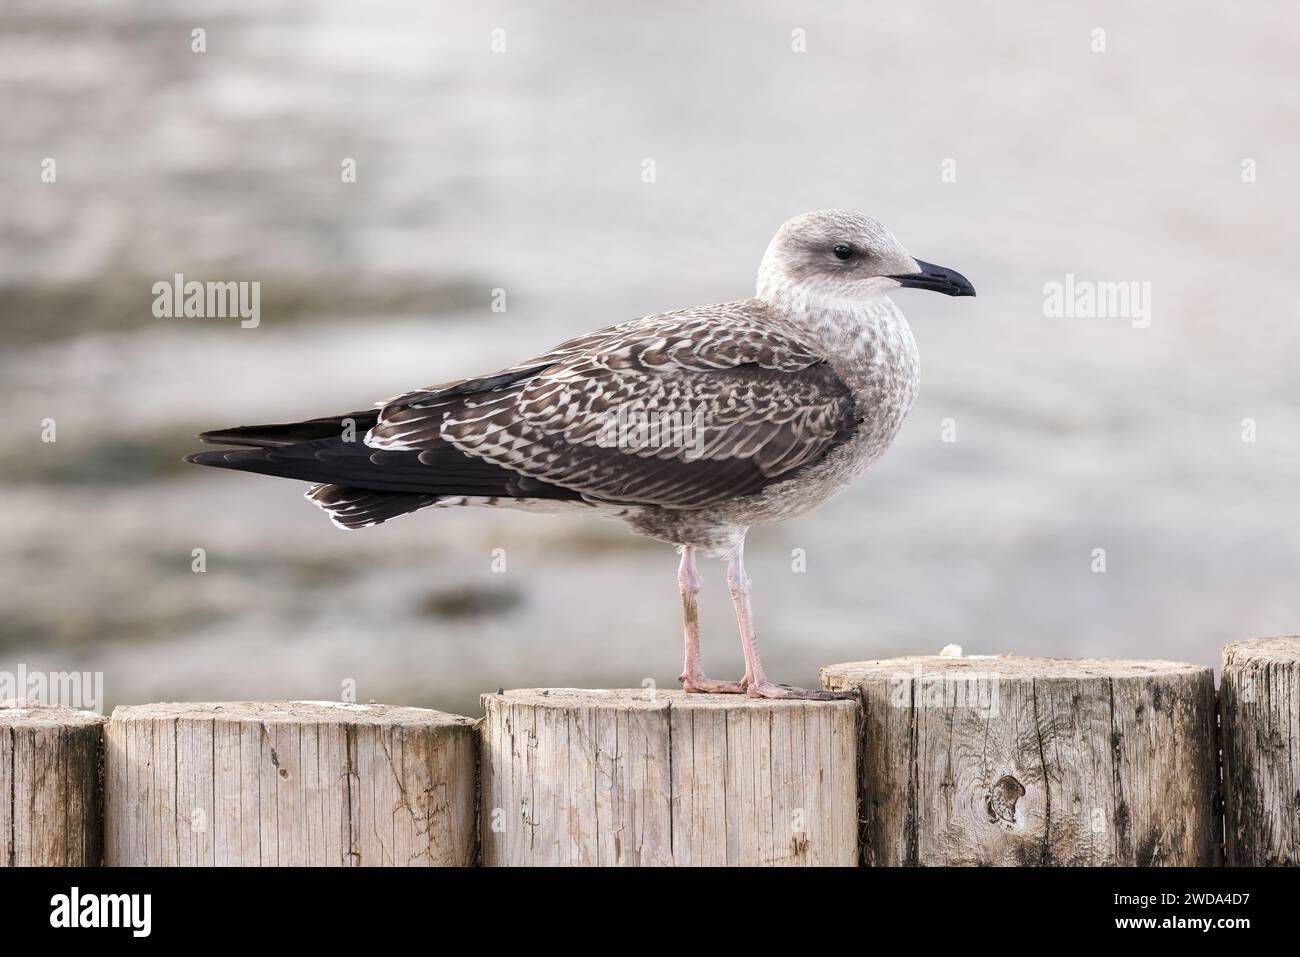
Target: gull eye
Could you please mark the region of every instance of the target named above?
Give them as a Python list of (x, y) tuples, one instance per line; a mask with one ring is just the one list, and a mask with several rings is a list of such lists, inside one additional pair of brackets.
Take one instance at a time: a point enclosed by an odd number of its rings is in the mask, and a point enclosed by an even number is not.
[(838, 243), (833, 248), (833, 252), (837, 259), (842, 261), (846, 261), (853, 255), (853, 247), (844, 243)]

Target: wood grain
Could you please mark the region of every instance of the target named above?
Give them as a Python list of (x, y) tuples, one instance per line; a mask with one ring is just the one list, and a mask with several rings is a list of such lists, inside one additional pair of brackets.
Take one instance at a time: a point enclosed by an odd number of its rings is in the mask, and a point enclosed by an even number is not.
[(108, 726), (106, 753), (106, 863), (113, 865), (202, 865), (467, 866), (476, 862), (476, 741), (472, 720), (425, 709), (323, 702), (159, 704), (117, 708)]
[(856, 861), (856, 760), (858, 709), (855, 701), (764, 701), (729, 695), (696, 695), (678, 691), (533, 689), (483, 695), (481, 820), (484, 865), (853, 865)]
[(1220, 702), (1223, 749), (1226, 856), (1229, 865), (1271, 866), (1300, 864), (1300, 636), (1235, 642), (1224, 647)]
[(833, 665), (822, 670), (823, 686), (833, 690), (861, 689), (864, 713), (862, 766), (863, 862), (870, 865), (1211, 865), (1219, 862), (1213, 669), (1180, 663), (997, 657), (911, 657)]
[(102, 857), (102, 836), (100, 772), (104, 717), (93, 713), (26, 702), (13, 702), (0, 706), (0, 866), (98, 866)]

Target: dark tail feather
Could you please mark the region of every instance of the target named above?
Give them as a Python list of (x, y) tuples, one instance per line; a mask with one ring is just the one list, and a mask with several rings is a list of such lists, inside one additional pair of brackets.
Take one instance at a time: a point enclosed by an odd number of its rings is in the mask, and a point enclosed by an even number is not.
[[(208, 435), (237, 436), (246, 443), (261, 442), (262, 446), (205, 451), (186, 455), (185, 461), (194, 464), (263, 474), (315, 483), (306, 496), (329, 513), (335, 524), (345, 528), (360, 528), (452, 498), (481, 498), (578, 500), (580, 493), (534, 479), (470, 456), (449, 445), (418, 451), (374, 450), (364, 445), (359, 434), (355, 441), (344, 441), (336, 434), (304, 442), (280, 444), (285, 433), (267, 430), (298, 429), (315, 423), (298, 424), (234, 430)], [(339, 420), (313, 420), (335, 424)]]
[[(363, 488), (374, 491), (442, 496), (502, 494), (502, 479), (491, 475), (451, 474), (421, 464), (417, 453), (379, 453), (368, 449), (358, 442), (348, 446), (333, 440), (317, 440), (331, 444), (326, 448), (315, 448), (316, 442), (282, 447), (226, 449), (195, 453), (185, 456), (185, 461), (193, 464), (255, 473), (316, 483)], [(389, 461), (380, 467), (366, 454), (397, 456), (401, 461)]]
[(579, 493), (523, 476), (482, 460), (471, 458), (450, 445), (421, 452), (374, 450), (359, 441), (343, 442), (336, 437), (279, 447), (237, 448), (192, 453), (184, 459), (193, 464), (244, 471), (306, 481), (316, 484), (344, 486), (384, 492), (447, 496), (570, 499), (580, 498)]
[(347, 529), (357, 529), (382, 523), (392, 518), (436, 504), (440, 496), (408, 493), (392, 493), (332, 484), (313, 486), (306, 494), (307, 498), (327, 512), (335, 525)]
[[(307, 491), (306, 497), (325, 511), (336, 526), (347, 529), (357, 529), (384, 522), (391, 518), (434, 505), (445, 496), (427, 493), (377, 490), (337, 484), (317, 484)], [(184, 461), (194, 464), (280, 475), (286, 474), (263, 458), (267, 453), (250, 450), (219, 450), (188, 454)], [(311, 481), (307, 474), (291, 474), (287, 476)]]
[[(294, 423), (243, 426), (201, 433), (198, 438), (204, 442), (252, 447), (280, 447), (325, 438), (337, 438), (348, 428), (353, 428), (358, 438), (377, 423), (378, 410), (372, 409), (338, 416), (326, 417)], [(214, 464), (209, 461), (198, 464)]]

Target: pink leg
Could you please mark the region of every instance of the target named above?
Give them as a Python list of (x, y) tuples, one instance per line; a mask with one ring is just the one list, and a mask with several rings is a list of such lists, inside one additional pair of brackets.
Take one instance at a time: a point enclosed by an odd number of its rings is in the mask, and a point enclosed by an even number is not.
[(743, 564), (743, 539), (728, 565), (728, 581), (734, 605), (746, 663), (745, 677), (742, 681), (748, 696), (762, 698), (776, 698), (826, 700), (856, 697), (856, 693), (834, 693), (809, 690), (774, 684), (766, 676), (760, 657), (750, 604), (751, 583)]
[(704, 675), (700, 664), (699, 643), (698, 596), (701, 586), (701, 580), (695, 565), (695, 555), (693, 546), (684, 546), (679, 571), (679, 581), (683, 610), (685, 641), (685, 660), (684, 669), (679, 679), (687, 692), (711, 693), (744, 693), (741, 683), (709, 679)]

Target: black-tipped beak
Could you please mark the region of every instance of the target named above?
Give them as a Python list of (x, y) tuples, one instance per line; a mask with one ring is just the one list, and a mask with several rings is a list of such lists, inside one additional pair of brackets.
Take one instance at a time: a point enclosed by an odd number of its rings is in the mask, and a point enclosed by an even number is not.
[(921, 272), (886, 277), (896, 280), (901, 286), (924, 289), (940, 292), (952, 296), (975, 296), (976, 292), (973, 286), (964, 276), (952, 269), (918, 260), (915, 261)]

